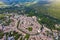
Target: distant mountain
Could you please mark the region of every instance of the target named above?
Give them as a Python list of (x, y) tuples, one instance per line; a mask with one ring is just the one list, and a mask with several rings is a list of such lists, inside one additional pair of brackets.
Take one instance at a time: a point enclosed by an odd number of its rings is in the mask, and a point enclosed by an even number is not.
[(39, 1), (37, 0), (0, 0), (0, 1), (4, 2), (4, 3), (9, 5), (16, 4), (23, 3), (30, 2)]
[(0, 4), (3, 4), (1, 5), (0, 6), (0, 8), (3, 7), (15, 6), (19, 6), (20, 8), (20, 5), (28, 6), (38, 3), (43, 4), (47, 3), (48, 0), (0, 0)]

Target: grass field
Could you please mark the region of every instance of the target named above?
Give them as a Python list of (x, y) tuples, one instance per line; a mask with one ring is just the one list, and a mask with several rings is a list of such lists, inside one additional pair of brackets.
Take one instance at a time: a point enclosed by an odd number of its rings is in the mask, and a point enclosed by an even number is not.
[(39, 13), (48, 14), (51, 16), (56, 17), (54, 18), (60, 19), (60, 2), (54, 2), (52, 3), (47, 5), (46, 7), (45, 3), (43, 6), (39, 4), (33, 6), (33, 8), (37, 10)]
[(60, 3), (58, 2), (54, 3), (48, 8), (49, 15), (50, 14), (52, 16), (56, 17), (56, 18), (60, 19)]

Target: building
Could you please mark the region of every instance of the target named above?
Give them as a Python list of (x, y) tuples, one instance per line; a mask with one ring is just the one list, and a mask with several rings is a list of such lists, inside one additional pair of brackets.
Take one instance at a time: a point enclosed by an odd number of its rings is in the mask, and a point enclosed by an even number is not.
[(13, 36), (9, 37), (8, 36), (8, 40), (15, 40)]

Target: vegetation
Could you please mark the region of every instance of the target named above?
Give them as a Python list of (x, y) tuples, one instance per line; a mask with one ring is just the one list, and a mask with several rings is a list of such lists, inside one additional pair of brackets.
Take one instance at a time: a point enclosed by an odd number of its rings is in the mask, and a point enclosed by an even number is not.
[(17, 28), (18, 28), (20, 21), (20, 19), (17, 24)]
[[(60, 24), (60, 20), (57, 20), (56, 18), (54, 18), (47, 15), (46, 15), (42, 13), (40, 13), (38, 12), (38, 13), (35, 13), (35, 10), (32, 9), (32, 10), (29, 11), (29, 14), (27, 13), (27, 16), (31, 16), (32, 17), (32, 16), (36, 16), (38, 19), (37, 21), (39, 22), (40, 24), (45, 25), (47, 28), (51, 29), (51, 30), (56, 29), (55, 24)], [(40, 19), (40, 20), (39, 20)]]
[(11, 19), (9, 19), (3, 23), (4, 26), (8, 26), (13, 20)]
[(23, 40), (22, 36), (20, 39), (21, 40)]
[(30, 31), (32, 31), (34, 29), (31, 27), (26, 28)]
[[(14, 20), (8, 18), (11, 16), (8, 14), (0, 14), (0, 20), (2, 21), (3, 25), (7, 26), (8, 25)], [(6, 17), (7, 16), (9, 17)]]
[(60, 25), (59, 28), (55, 28), (59, 31), (60, 31)]
[(0, 39), (3, 38), (4, 34), (3, 31), (0, 30)]
[(58, 19), (60, 19), (60, 2), (54, 2), (56, 3), (52, 3), (50, 7), (48, 9), (49, 15), (50, 15)]
[(30, 36), (29, 34), (26, 34), (25, 37), (26, 40), (28, 40)]
[(15, 39), (16, 40), (21, 36), (23, 35), (21, 34), (17, 34), (19, 33), (15, 32), (14, 31), (13, 36), (16, 36), (14, 37)]
[[(41, 7), (39, 5), (38, 6), (36, 6), (30, 9), (28, 8), (28, 10), (26, 8), (25, 11), (27, 11), (27, 12), (25, 12), (27, 16), (33, 17), (32, 16), (36, 16), (38, 19), (37, 20), (40, 24), (45, 25), (48, 28), (52, 30), (54, 30), (56, 29), (60, 31), (60, 27), (58, 28), (55, 27), (55, 24), (60, 24), (60, 3), (53, 3), (50, 7), (42, 6)], [(2, 20), (4, 23), (3, 24), (5, 26), (9, 25), (11, 23), (12, 20), (11, 19), (9, 19), (7, 21), (5, 20), (6, 18), (5, 18), (7, 15), (1, 13), (5, 13), (5, 12), (11, 13), (14, 12), (14, 13), (17, 13), (20, 14), (19, 12), (20, 12), (21, 10), (25, 10), (19, 7), (7, 7), (7, 8), (0, 8), (1, 9), (0, 12), (1, 14), (0, 14), (0, 20)], [(17, 40), (19, 37), (22, 36), (22, 34), (18, 34), (19, 33), (14, 31), (13, 34), (11, 34), (11, 32), (8, 33), (6, 33), (6, 36), (8, 37), (8, 36), (14, 36), (15, 40)], [(4, 33), (2, 31), (0, 31), (0, 40), (3, 37)], [(28, 40), (30, 36), (29, 34), (26, 34), (25, 37)], [(29, 31), (32, 31), (33, 29), (32, 27), (29, 27), (27, 28)], [(19, 25), (20, 20), (18, 21), (17, 28)], [(36, 10), (38, 11), (38, 13), (35, 13)], [(22, 37), (21, 38), (20, 40), (22, 40)], [(8, 16), (11, 16), (11, 15), (8, 15)], [(49, 34), (49, 32), (46, 33)], [(29, 5), (27, 5), (28, 7)], [(51, 18), (50, 16), (52, 16)], [(39, 19), (41, 19), (40, 21)], [(46, 14), (48, 14), (46, 15)], [(53, 18), (53, 17), (55, 17)], [(55, 18), (57, 18), (55, 19)]]
[(17, 40), (21, 35), (22, 37), (22, 34), (18, 34), (18, 32), (12, 31), (8, 33), (6, 33), (6, 34), (7, 39), (9, 35), (9, 37), (14, 36), (14, 39)]
[(4, 19), (5, 15), (4, 14), (0, 14), (0, 20)]
[(15, 40), (17, 40), (20, 36), (21, 35), (17, 34), (15, 36)]

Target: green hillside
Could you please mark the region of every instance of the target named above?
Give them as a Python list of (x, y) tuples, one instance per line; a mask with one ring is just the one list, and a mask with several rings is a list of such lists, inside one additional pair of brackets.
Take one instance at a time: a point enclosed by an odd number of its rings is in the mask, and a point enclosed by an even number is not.
[(60, 2), (55, 2), (57, 3), (53, 3), (48, 9), (48, 13), (52, 16), (56, 17), (56, 18), (60, 19)]
[(34, 5), (33, 8), (35, 9), (40, 13), (47, 14), (54, 17), (58, 19), (60, 19), (60, 2), (54, 2), (50, 4), (38, 5)]

